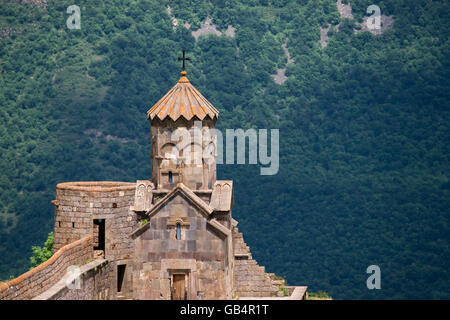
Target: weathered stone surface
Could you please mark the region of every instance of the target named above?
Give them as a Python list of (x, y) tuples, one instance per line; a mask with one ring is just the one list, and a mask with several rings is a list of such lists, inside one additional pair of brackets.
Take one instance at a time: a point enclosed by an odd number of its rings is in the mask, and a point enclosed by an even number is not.
[(105, 259), (99, 259), (81, 266), (79, 274), (67, 273), (57, 283), (41, 294), (32, 300), (110, 300), (110, 293), (113, 291), (111, 287), (112, 283), (110, 277), (112, 273), (112, 267)]
[(139, 212), (145, 212), (151, 209), (153, 197), (152, 191), (154, 187), (152, 182), (150, 181), (143, 181), (138, 180), (136, 184), (135, 199), (134, 206), (133, 210)]
[(239, 297), (273, 297), (278, 296), (279, 292), (280, 292), (279, 285), (274, 278), (274, 274), (265, 274), (265, 268), (257, 265), (256, 261), (252, 259), (252, 258), (249, 248), (245, 243), (243, 239), (242, 233), (239, 233), (237, 227), (233, 227), (233, 244), (235, 260), (234, 263), (234, 285), (235, 295)]
[(0, 285), (0, 300), (19, 300), (30, 299), (42, 293), (59, 280), (65, 273), (68, 267), (84, 263), (93, 257), (92, 242), (92, 234), (62, 247), (48, 260), (35, 268), (8, 282)]
[[(152, 164), (152, 181), (157, 189), (162, 189), (171, 190), (178, 183), (182, 182), (188, 187), (193, 190), (211, 190), (216, 178), (216, 161), (215, 157), (217, 142), (217, 137), (214, 133), (216, 118), (212, 119), (207, 118), (203, 119), (201, 128), (195, 126), (195, 122), (197, 118), (187, 121), (181, 118), (176, 121), (166, 118), (163, 122), (156, 117), (151, 122), (151, 130), (152, 144), (151, 148)], [(189, 133), (189, 141), (185, 141), (173, 140), (180, 135), (172, 134), (175, 132), (184, 132)]]
[(231, 210), (232, 206), (233, 196), (232, 192), (233, 188), (232, 181), (216, 181), (214, 184), (210, 205), (213, 208), (218, 211), (223, 211), (227, 212)]
[[(192, 299), (221, 299), (228, 298), (225, 294), (225, 268), (226, 242), (213, 233), (208, 231), (205, 223), (200, 221), (208, 219), (194, 201), (182, 196), (175, 196), (150, 218), (150, 227), (135, 239), (135, 247), (133, 269), (133, 285), (136, 289), (133, 293), (135, 299), (144, 299), (149, 296), (154, 299), (169, 299), (173, 293), (170, 280), (169, 285), (165, 285), (168, 276), (172, 282), (173, 274), (181, 273), (185, 275), (187, 298)], [(182, 228), (181, 239), (176, 239), (176, 232), (171, 232), (177, 224)], [(159, 271), (149, 274), (146, 269), (149, 263)], [(150, 294), (148, 291), (146, 285), (150, 285)], [(170, 232), (161, 232), (167, 230)]]

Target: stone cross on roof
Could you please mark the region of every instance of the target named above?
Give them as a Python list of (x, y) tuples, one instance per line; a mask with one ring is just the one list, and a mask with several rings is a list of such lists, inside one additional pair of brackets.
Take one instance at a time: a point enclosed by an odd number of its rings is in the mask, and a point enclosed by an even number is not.
[(206, 116), (212, 120), (216, 120), (219, 114), (218, 110), (196, 89), (194, 87), (186, 77), (185, 64), (186, 59), (190, 62), (191, 58), (185, 56), (185, 50), (182, 50), (183, 57), (178, 57), (178, 61), (183, 61), (181, 76), (177, 84), (162, 98), (147, 112), (148, 119), (152, 120), (156, 118), (163, 120), (169, 117), (175, 122), (180, 117), (182, 117), (188, 121), (195, 117), (199, 120), (203, 120)]
[(185, 71), (185, 62), (186, 60), (190, 61), (191, 60), (190, 57), (187, 57), (186, 59), (185, 54), (185, 50), (182, 50), (182, 54), (183, 56), (182, 58), (178, 57), (178, 61), (182, 61), (181, 60), (183, 61), (182, 67), (182, 71)]

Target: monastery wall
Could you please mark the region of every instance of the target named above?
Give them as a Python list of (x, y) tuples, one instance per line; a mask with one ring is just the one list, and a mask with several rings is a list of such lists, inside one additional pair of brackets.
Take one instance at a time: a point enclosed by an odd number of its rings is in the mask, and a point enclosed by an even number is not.
[[(159, 212), (134, 236), (135, 248), (133, 264), (133, 299), (171, 299), (171, 285), (174, 281), (174, 274), (185, 274), (186, 298), (194, 300), (201, 299), (226, 299), (226, 270), (227, 252), (225, 239), (208, 225), (206, 220), (195, 206), (187, 200), (184, 196), (176, 195), (173, 200), (163, 206)], [(176, 226), (178, 222), (181, 226), (181, 239), (176, 239)]]
[(54, 251), (58, 250), (62, 246), (77, 240), (86, 235), (94, 234), (94, 245), (98, 245), (98, 225), (94, 224), (94, 220), (104, 220), (105, 230), (104, 257), (111, 261), (130, 258), (133, 243), (129, 239), (129, 235), (138, 225), (137, 217), (130, 209), (134, 202), (136, 183), (101, 181), (103, 182), (70, 182), (57, 184), (56, 198), (53, 202), (55, 206)]
[(114, 298), (113, 292), (114, 289), (111, 277), (114, 266), (104, 259), (98, 259), (81, 266), (79, 274), (67, 274), (57, 283), (49, 289), (40, 295), (34, 298), (33, 300), (109, 300)]
[[(101, 181), (93, 182), (70, 182), (58, 184), (55, 203), (55, 222), (54, 237), (55, 249), (68, 242), (74, 241), (87, 234), (93, 234), (93, 250), (96, 246), (95, 258), (106, 258), (111, 266), (110, 283), (117, 283), (119, 265), (125, 266), (125, 277), (123, 293), (131, 291), (129, 276), (129, 260), (132, 256), (133, 242), (130, 238), (132, 231), (138, 228), (140, 216), (131, 210), (135, 199), (136, 183)], [(103, 247), (101, 241), (100, 222), (104, 225)], [(112, 295), (118, 294), (112, 298), (119, 298), (120, 294), (114, 289)]]
[(276, 281), (273, 280), (269, 274), (265, 273), (265, 268), (257, 264), (256, 260), (253, 259), (249, 248), (244, 242), (242, 233), (238, 231), (237, 227), (233, 227), (233, 245), (235, 258), (234, 263), (234, 292), (237, 297), (274, 297), (281, 296), (282, 293), (277, 285)]
[(40, 294), (45, 291), (61, 279), (66, 272), (68, 267), (70, 266), (83, 264), (93, 258), (92, 241), (92, 234), (60, 248), (51, 258), (38, 266), (16, 278), (6, 283), (0, 284), (0, 300), (23, 300), (30, 299)]

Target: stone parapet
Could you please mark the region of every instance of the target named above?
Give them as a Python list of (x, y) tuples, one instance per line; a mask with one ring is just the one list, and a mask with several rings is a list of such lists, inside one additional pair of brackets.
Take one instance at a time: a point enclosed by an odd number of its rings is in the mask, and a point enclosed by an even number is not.
[[(57, 283), (41, 294), (33, 299), (34, 300), (111, 300), (112, 286), (111, 276), (113, 267), (104, 259), (97, 259), (93, 261), (81, 266), (78, 274), (76, 273), (66, 273)], [(74, 284), (70, 286), (66, 284)]]
[(83, 264), (93, 258), (92, 241), (92, 234), (79, 240), (62, 247), (49, 259), (35, 268), (8, 282), (0, 284), (0, 300), (24, 300), (31, 299), (45, 291), (61, 279), (66, 272), (68, 267), (70, 266)]

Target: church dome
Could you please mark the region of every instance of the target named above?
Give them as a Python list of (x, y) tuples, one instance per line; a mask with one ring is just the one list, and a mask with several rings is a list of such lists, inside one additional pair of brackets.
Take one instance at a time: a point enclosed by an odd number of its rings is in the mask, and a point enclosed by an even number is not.
[(169, 117), (174, 121), (181, 117), (187, 120), (190, 120), (195, 117), (202, 121), (206, 116), (213, 120), (218, 118), (219, 111), (189, 82), (186, 76), (186, 71), (181, 71), (181, 77), (176, 85), (162, 98), (147, 112), (148, 119), (152, 120), (156, 118), (163, 120)]

